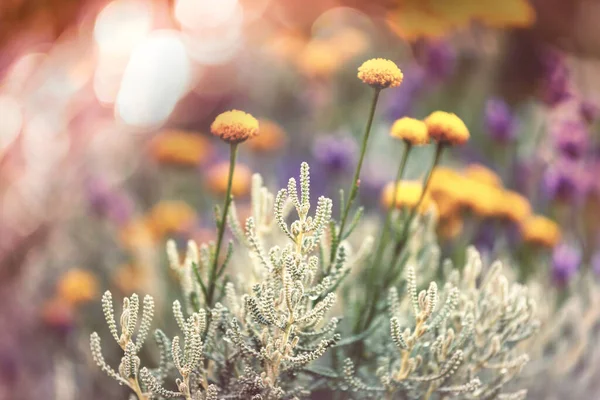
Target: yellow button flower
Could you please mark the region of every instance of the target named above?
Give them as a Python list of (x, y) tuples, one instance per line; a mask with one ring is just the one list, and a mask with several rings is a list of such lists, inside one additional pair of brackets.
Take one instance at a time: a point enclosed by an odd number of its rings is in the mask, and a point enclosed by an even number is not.
[(189, 132), (172, 130), (163, 132), (154, 138), (150, 144), (150, 149), (152, 156), (157, 162), (165, 164), (172, 164), (186, 166), (195, 166), (206, 160), (212, 151), (210, 142), (205, 137)]
[(471, 164), (467, 166), (464, 172), (465, 177), (474, 181), (491, 186), (496, 187), (502, 187), (502, 180), (495, 172), (488, 168), (482, 165), (478, 164)]
[(543, 216), (536, 215), (526, 220), (521, 226), (521, 232), (523, 240), (527, 243), (541, 246), (551, 248), (557, 245), (561, 238), (561, 234), (560, 229), (555, 222)]
[[(415, 208), (423, 191), (422, 183), (415, 181), (401, 181), (396, 192), (396, 207), (401, 208), (405, 207), (411, 209)], [(395, 183), (391, 182), (384, 187), (381, 200), (384, 207), (388, 209), (392, 207), (394, 200), (394, 191)], [(424, 215), (431, 207), (435, 205), (429, 192), (427, 192), (424, 197), (418, 211)]]
[(392, 126), (390, 133), (392, 137), (403, 140), (412, 145), (423, 145), (429, 143), (429, 137), (427, 127), (423, 121), (408, 117), (404, 117), (395, 121)]
[(458, 145), (466, 143), (470, 136), (468, 129), (462, 120), (454, 114), (441, 111), (435, 111), (426, 118), (425, 121), (430, 137), (436, 141), (445, 144), (454, 145)]
[(216, 136), (229, 143), (239, 143), (258, 135), (259, 129), (259, 125), (258, 120), (251, 115), (242, 111), (236, 110), (231, 110), (218, 115), (211, 126), (211, 132)]
[(286, 139), (286, 135), (282, 127), (273, 121), (259, 119), (260, 130), (260, 134), (254, 139), (248, 142), (248, 145), (250, 149), (256, 152), (273, 152), (279, 150), (285, 145)]
[(460, 215), (455, 215), (455, 216), (448, 218), (441, 219), (438, 224), (437, 228), (437, 232), (440, 237), (444, 239), (449, 240), (454, 239), (462, 233), (464, 225), (464, 222)]
[(96, 276), (90, 272), (85, 270), (76, 268), (68, 270), (60, 279), (57, 288), (57, 293), (60, 298), (69, 304), (75, 306), (95, 299), (98, 294), (98, 282)]
[[(207, 185), (210, 190), (216, 194), (220, 195), (226, 193), (229, 174), (229, 163), (220, 163), (210, 168), (207, 173)], [(242, 164), (237, 164), (234, 173), (232, 183), (232, 196), (243, 196), (248, 194), (250, 190), (252, 174), (249, 168)]]
[(362, 80), (365, 83), (375, 88), (380, 89), (399, 86), (403, 80), (403, 74), (396, 64), (388, 59), (376, 58), (364, 62), (358, 69), (358, 78)]

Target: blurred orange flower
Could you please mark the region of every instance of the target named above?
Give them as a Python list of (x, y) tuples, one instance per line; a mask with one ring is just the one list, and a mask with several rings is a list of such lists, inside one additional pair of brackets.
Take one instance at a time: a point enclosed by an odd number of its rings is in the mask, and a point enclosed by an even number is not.
[(286, 139), (286, 135), (282, 127), (274, 121), (260, 119), (259, 122), (259, 135), (252, 140), (248, 142), (248, 147), (254, 151), (259, 152), (273, 152), (279, 150), (285, 145)]
[(70, 269), (59, 280), (57, 288), (57, 293), (59, 297), (67, 302), (67, 303), (75, 306), (95, 299), (98, 294), (98, 284), (96, 276), (90, 272), (82, 269)]
[(524, 242), (531, 244), (551, 248), (557, 245), (560, 240), (561, 236), (560, 228), (558, 226), (555, 222), (543, 216), (536, 215), (528, 219), (521, 224), (521, 232)]
[(186, 203), (182, 201), (161, 201), (152, 208), (148, 215), (149, 225), (154, 237), (161, 238), (169, 234), (185, 231), (192, 227), (197, 218), (196, 212)]
[(130, 249), (145, 248), (153, 246), (156, 240), (152, 231), (150, 218), (144, 217), (139, 218), (131, 221), (119, 231), (120, 241), (125, 247)]
[(150, 148), (152, 157), (160, 163), (188, 166), (195, 166), (205, 161), (212, 151), (211, 145), (208, 139), (202, 136), (190, 132), (171, 130), (161, 133), (152, 140)]
[[(207, 172), (207, 185), (215, 194), (225, 194), (227, 190), (227, 183), (229, 175), (229, 162), (224, 162), (211, 167)], [(232, 192), (233, 196), (243, 196), (248, 194), (250, 190), (252, 173), (247, 166), (238, 163), (235, 168), (232, 184)]]
[(440, 37), (454, 30), (467, 27), (471, 22), (476, 21), (485, 25), (498, 28), (531, 26), (535, 21), (535, 11), (527, 0), (458, 0), (454, 1), (442, 0), (396, 0), (388, 12), (387, 21), (392, 30), (405, 39), (413, 40), (423, 37)]
[(148, 279), (147, 270), (138, 266), (129, 264), (125, 264), (118, 267), (118, 269), (113, 273), (112, 278), (114, 283), (124, 294), (128, 294), (141, 291), (147, 287)]

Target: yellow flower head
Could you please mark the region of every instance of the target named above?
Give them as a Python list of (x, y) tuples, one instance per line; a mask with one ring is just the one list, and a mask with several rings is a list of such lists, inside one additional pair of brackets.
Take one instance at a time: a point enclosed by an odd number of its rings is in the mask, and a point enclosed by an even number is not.
[[(216, 194), (225, 194), (227, 190), (227, 184), (229, 173), (229, 163), (221, 163), (212, 167), (207, 173), (207, 186)], [(237, 164), (233, 175), (232, 188), (232, 192), (233, 196), (243, 196), (248, 194), (250, 190), (252, 174), (249, 168), (242, 164)]]
[[(415, 181), (401, 181), (396, 192), (396, 208), (405, 208), (413, 209), (417, 204), (421, 196), (423, 190), (422, 183)], [(383, 191), (381, 200), (384, 207), (387, 208), (391, 208), (394, 201), (394, 191), (395, 183), (390, 181), (385, 187)], [(429, 192), (426, 192), (418, 211), (424, 215), (434, 203)]]
[(454, 114), (441, 111), (435, 111), (427, 117), (424, 121), (428, 129), (429, 134), (431, 138), (438, 142), (451, 145), (458, 145), (466, 143), (470, 136), (468, 129), (462, 120)]
[(468, 180), (457, 172), (447, 167), (439, 166), (432, 173), (429, 189), (437, 205), (438, 213), (441, 218), (446, 218), (459, 213), (462, 207), (466, 206), (470, 198), (467, 190)]
[(254, 152), (273, 152), (279, 150), (285, 145), (286, 139), (286, 135), (282, 127), (273, 121), (267, 120), (259, 120), (260, 130), (260, 134), (253, 140), (249, 141), (248, 145)]
[(528, 219), (521, 224), (521, 232), (523, 240), (527, 243), (541, 246), (551, 248), (557, 245), (561, 237), (561, 233), (557, 224), (553, 221), (543, 216), (536, 215)]
[(500, 177), (494, 172), (488, 168), (482, 165), (478, 164), (471, 164), (464, 170), (464, 175), (468, 178), (474, 181), (491, 186), (496, 187), (502, 187), (502, 181)]
[(60, 298), (69, 304), (74, 306), (96, 299), (98, 292), (98, 284), (96, 276), (88, 271), (81, 269), (70, 269), (59, 280), (57, 288), (57, 293)]
[(395, 138), (403, 140), (413, 145), (423, 145), (429, 143), (429, 137), (427, 127), (423, 121), (408, 117), (404, 117), (395, 121), (391, 128), (391, 136)]
[(502, 198), (500, 204), (499, 217), (503, 218), (516, 223), (520, 223), (529, 218), (531, 214), (531, 206), (527, 198), (516, 192), (510, 191), (504, 191), (502, 194)]
[(231, 110), (218, 115), (211, 126), (211, 132), (216, 136), (229, 143), (239, 143), (258, 135), (259, 129), (259, 124), (256, 118), (249, 114), (238, 110)]
[(211, 146), (209, 142), (206, 138), (199, 135), (183, 131), (167, 131), (158, 135), (152, 140), (150, 149), (153, 158), (160, 163), (181, 165), (186, 166), (196, 166), (205, 160), (211, 154)]
[(375, 88), (380, 89), (399, 86), (403, 80), (403, 74), (396, 64), (388, 59), (376, 58), (364, 62), (358, 69), (358, 78), (362, 80), (365, 83)]
[(193, 225), (197, 218), (197, 214), (187, 203), (180, 201), (161, 201), (152, 208), (148, 215), (148, 219), (150, 228), (154, 237), (161, 238), (169, 234), (188, 230)]

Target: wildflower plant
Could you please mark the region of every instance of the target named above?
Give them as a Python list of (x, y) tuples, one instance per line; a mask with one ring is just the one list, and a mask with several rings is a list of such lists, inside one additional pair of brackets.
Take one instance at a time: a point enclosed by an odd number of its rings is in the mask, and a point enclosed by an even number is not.
[[(485, 269), (477, 251), (469, 248), (466, 266), (455, 268), (448, 262), (440, 263), (440, 250), (435, 241), (436, 214), (430, 209), (421, 209), (443, 148), (466, 141), (470, 134), (460, 119), (453, 114), (435, 113), (423, 122), (412, 120), (392, 130), (405, 144), (391, 203), (376, 251), (372, 253), (373, 241), (361, 222), (361, 207), (350, 220), (350, 210), (358, 194), (360, 174), (380, 90), (399, 85), (404, 77), (392, 61), (377, 59), (363, 63), (357, 76), (375, 90), (357, 165), (347, 199), (342, 192), (339, 221), (332, 220), (333, 200), (322, 196), (311, 205), (309, 164), (302, 162), (298, 181), (290, 177), (287, 186), (273, 195), (258, 174), (252, 178), (250, 217), (241, 222), (231, 193), (238, 145), (259, 134), (258, 123), (251, 115), (235, 110), (219, 115), (211, 130), (231, 147), (227, 189), (222, 209), (217, 209), (217, 241), (198, 245), (190, 240), (183, 261), (173, 240), (165, 245), (169, 262), (181, 285), (182, 301), (173, 302), (174, 322), (183, 334), (170, 339), (160, 330), (154, 331), (160, 354), (158, 368), (142, 367), (139, 353), (150, 329), (154, 306), (152, 298), (145, 296), (142, 316), (136, 334), (139, 300), (136, 294), (124, 299), (119, 336), (110, 292), (105, 293), (102, 304), (109, 330), (125, 354), (117, 371), (104, 362), (98, 333), (91, 334), (92, 356), (99, 367), (120, 384), (128, 386), (139, 400), (154, 398), (217, 399), (304, 399), (319, 391), (329, 397), (345, 395), (355, 398), (442, 399), (453, 397), (472, 399), (517, 399), (525, 397), (521, 390), (504, 393), (528, 359), (521, 346), (536, 332), (535, 306), (525, 287), (509, 281), (498, 262)], [(411, 145), (426, 145), (430, 136), (438, 142), (435, 158), (416, 197), (409, 202), (400, 182)], [(234, 236), (222, 254), (226, 225)], [(417, 276), (432, 280), (421, 291)]]

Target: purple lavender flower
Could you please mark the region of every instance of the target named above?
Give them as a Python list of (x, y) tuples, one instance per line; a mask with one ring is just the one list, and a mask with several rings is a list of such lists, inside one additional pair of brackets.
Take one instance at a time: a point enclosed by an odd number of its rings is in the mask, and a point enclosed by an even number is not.
[(514, 140), (516, 132), (516, 124), (514, 116), (506, 103), (502, 99), (496, 98), (492, 98), (487, 101), (485, 108), (485, 123), (487, 131), (494, 140), (501, 143), (506, 143)]
[(420, 61), (429, 79), (442, 80), (448, 77), (454, 72), (456, 64), (456, 51), (447, 41), (439, 40), (431, 41), (423, 42), (420, 48)]
[(579, 108), (579, 112), (582, 118), (589, 124), (594, 123), (598, 117), (600, 113), (600, 109), (594, 103), (590, 101), (585, 100), (581, 102)]
[(105, 181), (99, 178), (90, 178), (86, 183), (86, 190), (89, 203), (91, 207), (98, 215), (103, 216), (118, 224), (122, 224), (129, 220), (132, 213), (133, 206), (131, 200), (126, 196), (113, 188)]
[(348, 171), (354, 166), (357, 153), (357, 146), (355, 142), (352, 138), (346, 136), (342, 137), (337, 136), (324, 136), (317, 139), (313, 147), (313, 155), (318, 163), (331, 172), (336, 173), (340, 173)]
[(544, 76), (541, 89), (542, 99), (548, 106), (555, 106), (571, 97), (571, 93), (568, 86), (569, 80), (569, 72), (562, 56), (557, 53), (549, 52), (543, 60), (543, 72)]
[(557, 246), (554, 250), (552, 256), (552, 280), (559, 286), (565, 286), (573, 275), (577, 272), (580, 266), (582, 259), (581, 250), (564, 243)]
[(589, 148), (589, 134), (587, 126), (580, 121), (569, 120), (561, 123), (557, 126), (553, 133), (555, 138), (557, 148), (561, 154), (572, 159), (578, 159), (582, 157)]
[(560, 159), (549, 167), (544, 174), (543, 187), (546, 194), (550, 199), (566, 202), (571, 202), (579, 200), (587, 190), (588, 186), (588, 178), (577, 164), (570, 160), (566, 159)]

